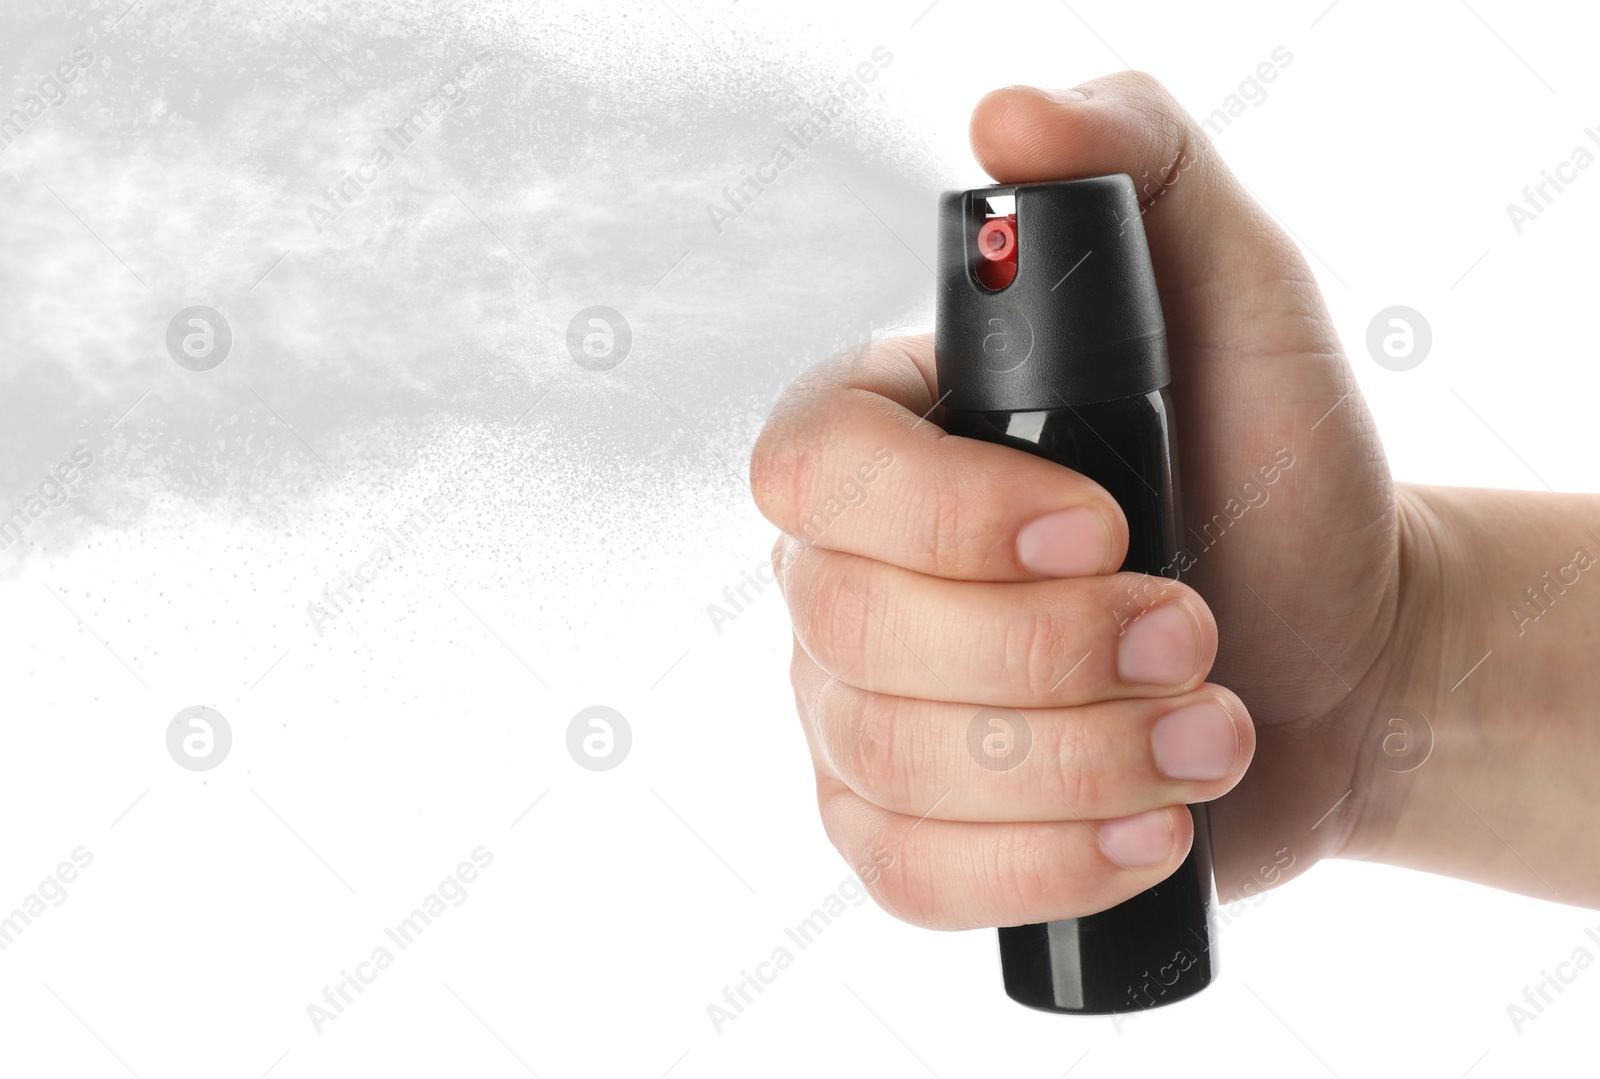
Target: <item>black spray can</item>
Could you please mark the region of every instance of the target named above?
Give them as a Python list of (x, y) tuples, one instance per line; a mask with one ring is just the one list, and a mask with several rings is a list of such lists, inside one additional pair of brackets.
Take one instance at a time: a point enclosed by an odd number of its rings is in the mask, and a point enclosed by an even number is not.
[[(950, 433), (1013, 447), (1061, 464), (1101, 484), (1117, 500), (1129, 523), (1130, 546), (1121, 570), (1178, 577), (1180, 514), (1164, 322), (1135, 186), (1128, 176), (1122, 174), (1069, 181), (1011, 185), (944, 194), (940, 208), (935, 348), (944, 427)], [(1192, 805), (1195, 838), (1190, 852), (1174, 875), (1114, 908), (1086, 917), (998, 930), (1006, 993), (1024, 1005), (1059, 1013), (1102, 1014), (1145, 1010), (1191, 996), (1211, 983), (1216, 973), (1213, 869), (1206, 806)]]

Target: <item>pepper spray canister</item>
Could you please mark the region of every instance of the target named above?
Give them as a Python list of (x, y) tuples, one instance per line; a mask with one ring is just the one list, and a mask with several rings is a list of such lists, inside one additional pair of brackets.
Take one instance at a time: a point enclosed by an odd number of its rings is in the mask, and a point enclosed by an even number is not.
[[(1181, 525), (1164, 321), (1135, 185), (1127, 174), (1067, 181), (1008, 185), (943, 194), (940, 207), (935, 349), (944, 428), (953, 434), (1001, 444), (1054, 461), (1099, 483), (1116, 499), (1128, 521), (1131, 542), (1121, 570), (1176, 578)], [(1021, 1004), (1063, 1014), (1105, 1014), (1147, 1010), (1191, 996), (1210, 984), (1216, 973), (1213, 870), (1208, 816), (1204, 804), (1192, 806), (1195, 842), (1176, 873), (1116, 907), (1085, 917), (998, 929), (1006, 993)], [(1106, 612), (1109, 625), (1124, 625), (1129, 613)]]

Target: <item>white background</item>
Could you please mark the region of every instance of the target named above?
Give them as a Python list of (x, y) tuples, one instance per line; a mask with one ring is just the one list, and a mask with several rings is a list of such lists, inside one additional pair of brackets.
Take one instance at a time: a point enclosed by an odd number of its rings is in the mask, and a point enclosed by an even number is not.
[[(230, 140), (186, 136), (169, 117), (202, 114), (201, 95), (157, 100), (138, 56), (181, 62), (183, 5), (144, 4), (98, 40), (79, 95), (0, 157), (7, 201), (0, 427), (39, 435), (9, 442), (2, 514), (80, 441), (98, 452), (68, 504), (0, 559), (0, 910), (35, 888), (78, 845), (94, 863), (0, 955), (0, 1067), (9, 1075), (1562, 1075), (1591, 1069), (1600, 971), (1588, 970), (1520, 1034), (1507, 1017), (1526, 986), (1586, 945), (1600, 914), (1367, 864), (1330, 863), (1232, 915), (1220, 943), (1223, 979), (1198, 999), (1127, 1021), (1068, 1019), (1027, 1012), (1004, 998), (993, 933), (932, 934), (853, 906), (720, 1033), (706, 1009), (848, 877), (817, 822), (809, 766), (787, 688), (788, 631), (781, 600), (770, 587), (719, 633), (705, 611), (767, 558), (772, 536), (738, 479), (776, 389), (814, 357), (797, 327), (857, 292), (877, 333), (928, 324), (933, 198), (938, 189), (984, 182), (965, 152), (971, 104), (988, 88), (1019, 82), (1065, 86), (1127, 65), (1156, 73), (1197, 114), (1219, 107), (1278, 45), (1294, 55), (1264, 100), (1233, 121), (1217, 149), (1308, 251), (1398, 476), (1414, 481), (1556, 490), (1595, 490), (1591, 414), (1597, 378), (1591, 317), (1600, 168), (1517, 234), (1505, 212), (1596, 125), (1595, 17), (1572, 4), (608, 4), (585, 12), (469, 4), (404, 18), (360, 6), (239, 8), (235, 35), (206, 46), (247, 71), (269, 48), (300, 58), (292, 134), (259, 166), (316, 180), (273, 188), (260, 215), (216, 211), (256, 168), (239, 104)], [(598, 203), (678, 204), (670, 224), (610, 238), (582, 287), (540, 289), (439, 189), (421, 221), (452, 212), (482, 250), (440, 246), (429, 225), (408, 249), (375, 201), (339, 222), (337, 258), (318, 261), (302, 204), (339, 176), (378, 120), (320, 103), (364, 95), (370, 19), (409, 19), (451, 40), (443, 55), (567, 58), (499, 64), (482, 94), (545, 78), (585, 88), (503, 168), (450, 158), (452, 185), (537, 271), (583, 262), (543, 246), (518, 220)], [(879, 44), (895, 59), (854, 114), (852, 135), (825, 146), (718, 237), (703, 208)], [(306, 1010), (477, 846), (495, 859), (448, 912), (319, 1034)], [(305, 608), (444, 479), (460, 483), (460, 501), (319, 635)], [(14, 101), (120, 5), (0, 17)], [(239, 354), (206, 377), (181, 370), (164, 353), (165, 322), (191, 302), (230, 312)], [(585, 372), (563, 354), (572, 312), (611, 303), (630, 314), (635, 354), (615, 372)], [(181, 708), (209, 704), (228, 717), (233, 746), (219, 767), (182, 770), (167, 755), (166, 725)], [(1433, 347), (1416, 369), (1393, 373), (1372, 361), (1366, 323), (1382, 308), (1404, 304), (1431, 323)], [(486, 389), (433, 407), (361, 393), (359, 379), (318, 387), (326, 372), (393, 364), (393, 383), (449, 373)], [(580, 768), (566, 749), (569, 720), (597, 703), (625, 714), (632, 751), (615, 771)], [(630, 152), (630, 112), (729, 135), (727, 158), (699, 165), (655, 144)], [(213, 279), (233, 265), (245, 283), (292, 251), (248, 297), (227, 308)], [(382, 296), (434, 273), (427, 299), (382, 313)], [(345, 426), (302, 419), (314, 395), (349, 413)], [(394, 102), (413, 101), (439, 81), (393, 80)], [(755, 369), (763, 377), (725, 400), (716, 388)], [(41, 385), (73, 403), (35, 416)], [(834, 230), (864, 231), (834, 266)], [(186, 440), (180, 422), (200, 422), (212, 437)]]

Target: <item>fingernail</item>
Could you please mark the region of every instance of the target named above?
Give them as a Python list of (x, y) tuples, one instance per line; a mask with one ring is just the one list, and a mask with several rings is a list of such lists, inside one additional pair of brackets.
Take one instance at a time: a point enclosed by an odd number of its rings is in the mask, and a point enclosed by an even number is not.
[(1097, 574), (1106, 571), (1109, 559), (1110, 533), (1101, 515), (1090, 509), (1079, 507), (1054, 512), (1033, 520), (1020, 530), (1017, 540), (1018, 561), (1031, 572), (1048, 577), (1071, 577)]
[(1167, 860), (1174, 844), (1175, 837), (1168, 812), (1164, 808), (1105, 822), (1099, 827), (1099, 842), (1107, 858), (1116, 865), (1131, 869), (1160, 865)]
[(1224, 778), (1232, 771), (1239, 753), (1239, 736), (1232, 718), (1217, 705), (1209, 702), (1177, 709), (1157, 722), (1152, 732), (1153, 750), (1157, 766), (1164, 775), (1178, 780), (1214, 780)]
[(1039, 92), (1051, 100), (1060, 103), (1066, 103), (1087, 100), (1089, 95), (1079, 89), (1049, 89), (1039, 88)]
[(1169, 604), (1154, 609), (1138, 617), (1125, 631), (1118, 653), (1118, 672), (1123, 681), (1134, 684), (1175, 685), (1188, 681), (1198, 664), (1198, 629), (1193, 618), (1178, 604)]

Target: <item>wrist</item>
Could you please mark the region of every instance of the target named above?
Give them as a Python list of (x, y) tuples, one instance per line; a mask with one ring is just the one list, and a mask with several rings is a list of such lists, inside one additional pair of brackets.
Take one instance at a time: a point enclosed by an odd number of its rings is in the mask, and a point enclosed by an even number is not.
[[(1585, 904), (1600, 903), (1600, 862), (1587, 841), (1600, 821), (1589, 764), (1600, 751), (1600, 728), (1588, 716), (1600, 686), (1600, 667), (1590, 659), (1600, 646), (1600, 499), (1595, 496), (1439, 487), (1398, 487), (1399, 547), (1395, 619), (1383, 651), (1382, 677), (1375, 682), (1352, 783), (1353, 818), (1338, 854), (1448, 875), (1538, 897)], [(1412, 710), (1415, 737), (1395, 756), (1381, 742), (1389, 720), (1402, 708)]]
[(1473, 587), (1468, 579), (1474, 572), (1451, 516), (1451, 508), (1435, 497), (1433, 488), (1396, 483), (1397, 547), (1394, 574), (1392, 610), (1374, 666), (1353, 690), (1344, 709), (1348, 735), (1355, 748), (1343, 841), (1333, 856), (1387, 862), (1400, 860), (1395, 845), (1400, 823), (1415, 802), (1429, 765), (1439, 750), (1442, 705), (1451, 693), (1444, 683), (1448, 657), (1460, 652), (1457, 629), (1463, 621), (1452, 602)]

